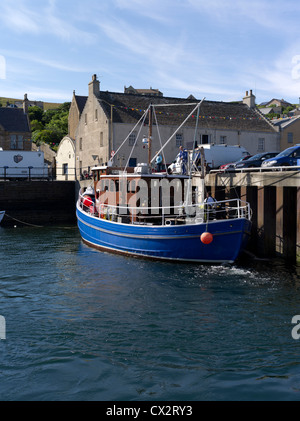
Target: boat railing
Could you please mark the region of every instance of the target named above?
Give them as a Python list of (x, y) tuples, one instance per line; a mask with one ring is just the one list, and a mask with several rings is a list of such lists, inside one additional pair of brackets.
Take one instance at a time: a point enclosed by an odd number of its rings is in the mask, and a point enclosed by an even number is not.
[(83, 196), (79, 196), (79, 205), (83, 211), (95, 217), (115, 222), (131, 224), (148, 225), (174, 225), (185, 224), (206, 223), (215, 220), (245, 218), (251, 220), (251, 213), (250, 204), (240, 199), (231, 199), (209, 203), (195, 203), (187, 205), (183, 203), (179, 205), (175, 206), (155, 207), (157, 206), (132, 206), (129, 204), (124, 205), (98, 204), (93, 201), (86, 204)]

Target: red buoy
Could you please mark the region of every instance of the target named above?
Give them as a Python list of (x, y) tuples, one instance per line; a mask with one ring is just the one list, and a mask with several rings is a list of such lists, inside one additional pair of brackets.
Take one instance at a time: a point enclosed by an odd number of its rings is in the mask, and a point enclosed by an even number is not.
[(212, 234), (208, 232), (204, 232), (204, 234), (203, 232), (200, 238), (203, 244), (210, 244), (213, 240), (213, 236)]
[(85, 196), (83, 200), (83, 205), (87, 207), (91, 206), (93, 203), (91, 198), (89, 197), (91, 196)]

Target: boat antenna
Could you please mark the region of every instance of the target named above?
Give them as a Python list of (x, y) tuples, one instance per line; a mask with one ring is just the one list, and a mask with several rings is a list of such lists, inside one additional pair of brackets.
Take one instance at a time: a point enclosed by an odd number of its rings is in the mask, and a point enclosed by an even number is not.
[(197, 116), (195, 129), (194, 134), (193, 148), (192, 153), (192, 162), (190, 166), (189, 177), (191, 179), (192, 170), (194, 165), (194, 157), (196, 144), (197, 132), (199, 119), (200, 107), (203, 101), (203, 99), (200, 103), (198, 108), (197, 109)]
[(149, 108), (149, 112), (148, 116), (149, 120), (148, 140), (148, 164), (150, 169), (151, 163), (151, 154), (152, 130), (152, 125), (153, 121), (152, 116), (152, 110), (153, 108), (152, 103), (150, 103)]
[(192, 170), (194, 165), (194, 161), (195, 147), (197, 135), (198, 123), (199, 118), (200, 108), (201, 105), (204, 100), (204, 97), (200, 102), (198, 107), (197, 110), (197, 115), (195, 128), (194, 135), (193, 147), (192, 154), (192, 160), (188, 159), (188, 161), (192, 161), (189, 166), (189, 178), (188, 182), (187, 197), (186, 195), (187, 201), (189, 201), (191, 189), (192, 174)]

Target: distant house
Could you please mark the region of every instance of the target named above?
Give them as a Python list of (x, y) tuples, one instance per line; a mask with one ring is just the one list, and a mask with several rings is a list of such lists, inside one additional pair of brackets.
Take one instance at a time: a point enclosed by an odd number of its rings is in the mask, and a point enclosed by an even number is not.
[[(147, 162), (148, 151), (141, 139), (148, 136), (148, 118), (146, 118), (141, 130), (137, 124), (142, 119), (144, 112), (152, 102), (156, 111), (153, 121), (152, 146), (153, 154), (161, 148), (160, 140), (163, 144), (191, 112), (197, 102), (193, 96), (184, 99), (142, 94), (109, 92), (100, 90), (100, 83), (94, 74), (89, 84), (87, 97), (73, 95), (69, 117), (69, 138), (75, 139), (75, 158), (76, 174), (78, 178), (84, 178), (85, 174), (89, 174), (93, 166), (106, 164), (113, 155), (113, 164), (117, 166), (135, 166), (140, 162)], [(200, 111), (197, 133), (195, 138), (197, 145), (211, 143), (244, 146), (251, 155), (263, 151), (279, 151), (279, 129), (275, 127), (261, 114), (257, 112), (255, 104), (255, 96), (247, 91), (242, 102), (235, 103), (215, 101), (203, 101)], [(164, 150), (164, 157), (167, 164), (171, 163), (176, 157), (180, 144), (186, 148), (192, 148), (195, 133), (196, 115), (192, 115), (171, 140)], [(126, 137), (128, 141), (119, 149)], [(163, 104), (168, 107), (157, 107)], [(65, 154), (71, 153), (71, 148)], [(61, 166), (57, 161), (57, 167)], [(64, 162), (67, 163), (65, 155)]]
[(22, 150), (29, 151), (32, 149), (32, 145), (30, 125), (27, 113), (28, 109), (28, 103), (27, 96), (25, 93), (23, 104), (23, 108), (9, 107), (0, 107), (0, 147), (4, 150)]
[(265, 115), (271, 114), (272, 113), (276, 114), (280, 114), (282, 110), (282, 107), (280, 106), (275, 106), (273, 107), (264, 107), (259, 109), (261, 113), (263, 113)]
[(124, 93), (127, 94), (142, 95), (160, 97), (164, 94), (157, 89), (153, 89), (151, 86), (150, 89), (136, 89), (131, 86), (127, 87), (129, 88), (124, 87)]
[(298, 143), (300, 143), (300, 117), (298, 114), (297, 116), (277, 119), (278, 120), (272, 120), (272, 124), (280, 129), (280, 151), (284, 150), (289, 147), (293, 146)]
[(283, 99), (277, 99), (273, 98), (272, 100), (267, 102), (268, 103), (264, 103), (266, 107), (270, 107), (275, 105), (276, 106), (281, 107), (285, 107), (292, 106), (292, 104), (288, 102)]

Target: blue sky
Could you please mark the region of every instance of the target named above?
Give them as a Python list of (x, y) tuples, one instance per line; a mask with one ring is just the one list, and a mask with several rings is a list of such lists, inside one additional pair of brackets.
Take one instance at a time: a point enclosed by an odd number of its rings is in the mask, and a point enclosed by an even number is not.
[(252, 89), (258, 103), (275, 98), (282, 98), (293, 103), (299, 103), (300, 91), (300, 2), (296, 0), (258, 0), (145, 0), (0, 0), (0, 20), (1, 30), (0, 53), (0, 96), (22, 98), (26, 92), (30, 100), (41, 100), (51, 102), (71, 101), (73, 90), (79, 95), (88, 95), (88, 84), (96, 73), (102, 90), (121, 92), (130, 85), (136, 88), (157, 88), (166, 96), (184, 98), (191, 94), (198, 98), (221, 101), (241, 100), (247, 90)]

